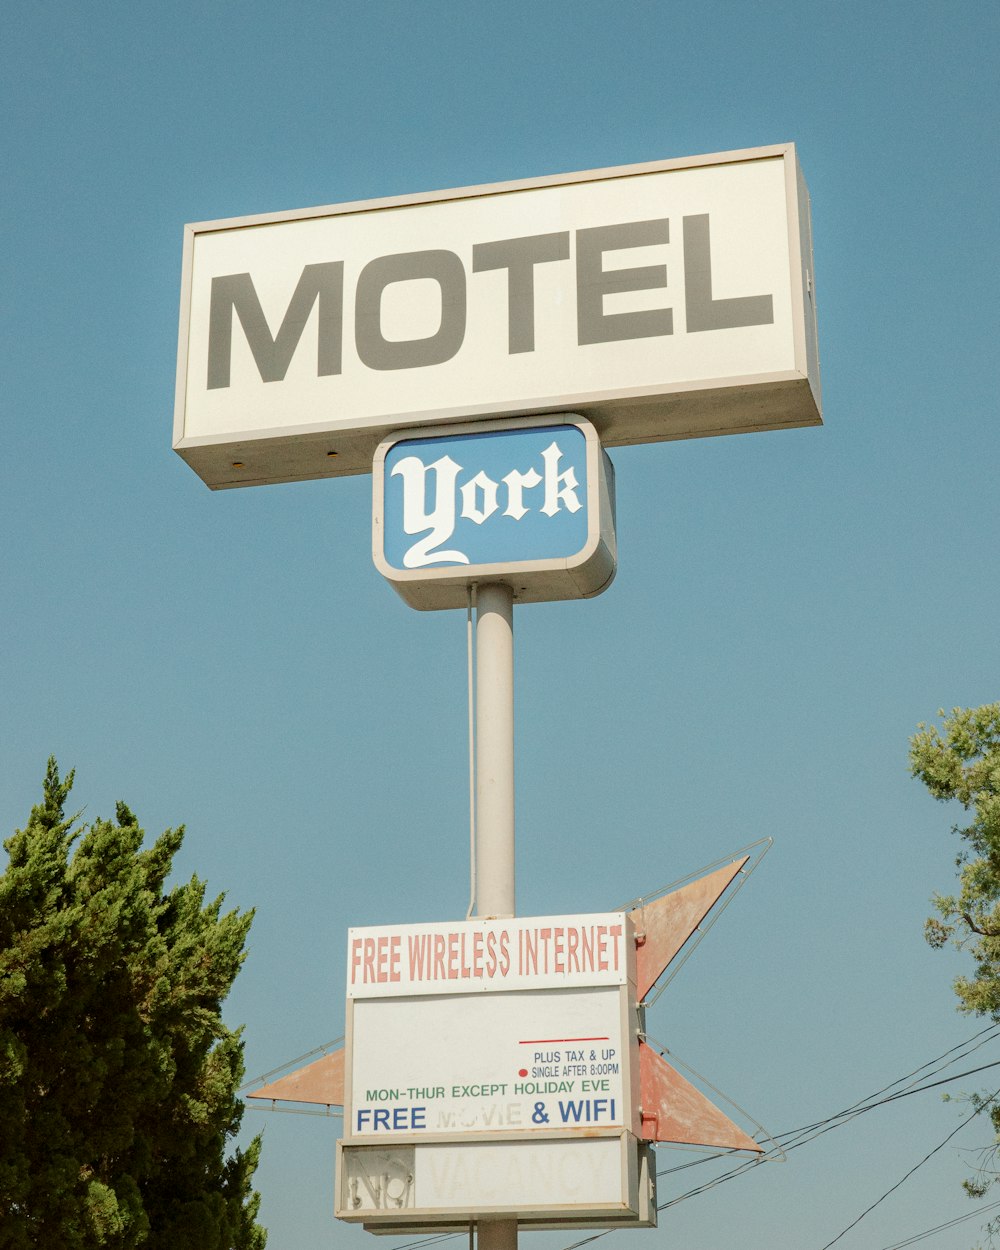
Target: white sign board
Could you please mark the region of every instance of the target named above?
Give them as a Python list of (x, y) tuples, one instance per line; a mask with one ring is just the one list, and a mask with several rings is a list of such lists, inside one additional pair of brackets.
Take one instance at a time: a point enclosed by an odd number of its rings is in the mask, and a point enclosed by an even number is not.
[(632, 1128), (627, 922), (622, 913), (350, 929), (348, 941), (348, 1078), (344, 1130), (351, 1139), (385, 1139), (396, 1136), (549, 1133), (556, 1129)]
[(518, 1219), (572, 1226), (609, 1220), (632, 1226), (656, 1222), (648, 1148), (641, 1144), (634, 930), (626, 912), (352, 928), (348, 934), (344, 1139), (338, 1148), (337, 1215), (381, 1231), (517, 1212)]
[(808, 198), (792, 144), (546, 178), (192, 225), (186, 227), (174, 447), (212, 488), (369, 472), (377, 444), (397, 428), (473, 419), (574, 411), (591, 419), (606, 446), (820, 423), (820, 410)]
[(623, 1025), (620, 990), (615, 987), (561, 990), (355, 1001), (353, 1013), (350, 1119), (351, 1136), (384, 1138), (396, 1134), (550, 1131), (555, 1128), (627, 1127), (628, 1104), (623, 1095), (623, 1078), (629, 1063), (623, 1055)]

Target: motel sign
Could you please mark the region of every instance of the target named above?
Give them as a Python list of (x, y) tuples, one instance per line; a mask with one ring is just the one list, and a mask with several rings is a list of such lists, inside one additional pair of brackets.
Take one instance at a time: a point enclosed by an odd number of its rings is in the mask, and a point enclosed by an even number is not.
[(626, 914), (514, 917), (513, 604), (594, 596), (610, 585), (616, 571), (615, 478), (605, 447), (822, 424), (809, 201), (793, 145), (778, 146), (191, 225), (185, 235), (173, 448), (212, 490), (372, 472), (373, 563), (408, 605), (424, 610), (476, 606), (475, 665), (470, 641), (470, 819), (474, 920), (352, 929), (348, 936), (346, 1046), (250, 1096), (344, 1106), (344, 1137), (337, 1145), (335, 1215), (381, 1234), (477, 1228), (481, 1250), (511, 1250), (520, 1227), (649, 1227), (657, 1224), (654, 1142), (762, 1153), (762, 1148), (668, 1064), (645, 1034), (645, 1004), (656, 981), (749, 862), (746, 855)]
[(210, 487), (221, 488), (369, 472), (377, 445), (399, 429), (460, 421), (571, 412), (590, 420), (607, 446), (821, 423), (808, 197), (792, 144), (729, 153), (192, 225), (185, 232), (174, 447)]

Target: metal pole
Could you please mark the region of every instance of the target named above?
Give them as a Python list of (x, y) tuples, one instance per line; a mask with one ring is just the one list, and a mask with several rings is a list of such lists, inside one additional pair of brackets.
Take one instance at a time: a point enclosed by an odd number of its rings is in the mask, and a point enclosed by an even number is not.
[(484, 917), (509, 917), (515, 915), (514, 848), (513, 596), (510, 586), (495, 583), (478, 587), (476, 634), (476, 763), (477, 915)]
[[(489, 584), (478, 588), (476, 631), (476, 879), (477, 915), (484, 917), (511, 917), (515, 914), (513, 656), (513, 589), (503, 584)], [(517, 1219), (501, 1219), (477, 1223), (479, 1250), (517, 1250)]]

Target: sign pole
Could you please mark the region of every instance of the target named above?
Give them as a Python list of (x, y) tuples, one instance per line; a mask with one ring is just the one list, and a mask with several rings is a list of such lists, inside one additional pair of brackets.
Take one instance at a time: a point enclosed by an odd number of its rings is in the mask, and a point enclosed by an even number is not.
[(476, 633), (476, 876), (477, 914), (481, 917), (513, 917), (515, 913), (513, 657), (513, 589), (508, 585), (494, 583), (478, 586)]
[[(508, 585), (492, 583), (478, 587), (476, 630), (476, 876), (477, 914), (481, 917), (513, 917), (515, 910), (513, 656), (513, 589)], [(478, 1223), (479, 1250), (516, 1250), (518, 1228), (516, 1218)]]

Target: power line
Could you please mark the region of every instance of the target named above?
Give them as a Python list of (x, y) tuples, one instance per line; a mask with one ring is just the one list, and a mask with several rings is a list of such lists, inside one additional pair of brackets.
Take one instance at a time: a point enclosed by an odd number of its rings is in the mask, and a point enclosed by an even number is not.
[[(936, 1080), (926, 1080), (965, 1058), (1000, 1035), (1000, 1025), (994, 1022), (976, 1034), (831, 1116), (776, 1136), (773, 1140), (781, 1152), (786, 1153), (870, 1111), (900, 1099), (1000, 1066), (1000, 1060)], [(1000, 1096), (999, 1090), (980, 1106), (947, 1137), (822, 1250), (828, 1250), (945, 1145), (982, 1110)], [(657, 1206), (658, 1212), (687, 1199), (696, 1196), (738, 1176), (775, 1156), (771, 1154), (745, 1161), (728, 1171)], [(982, 1212), (1000, 1206), (999, 1201), (919, 1234), (884, 1250), (898, 1250)], [(397, 1246), (393, 1250), (414, 1250), (439, 1244), (466, 1235), (456, 1232), (421, 1238)], [(729, 1156), (733, 1152), (721, 1151), (656, 1173), (658, 1177), (675, 1173)], [(304, 1059), (328, 1049), (343, 1039), (337, 1039), (245, 1085), (245, 1089)], [(610, 1227), (572, 1243), (563, 1250), (577, 1250), (618, 1230)], [(888, 1092), (907, 1081), (911, 1084), (893, 1093)]]
[[(786, 1153), (867, 1112), (889, 1103), (1000, 1065), (1000, 1060), (938, 1080), (927, 1081), (1000, 1035), (1000, 1028), (995, 1021), (972, 1036), (832, 1116), (777, 1136), (776, 1143)], [(766, 1156), (741, 1162), (737, 1167), (657, 1206), (658, 1212), (737, 1177), (765, 1160)], [(690, 1168), (728, 1156), (727, 1150), (656, 1173), (658, 1177)], [(563, 1250), (576, 1250), (616, 1230), (607, 1229), (566, 1246)], [(968, 1119), (892, 1188), (897, 1188), (924, 1162), (945, 1145), (967, 1123)], [(871, 1209), (889, 1195), (891, 1189), (873, 1205)], [(900, 1090), (895, 1088), (908, 1080), (909, 1085)], [(866, 1212), (853, 1223), (860, 1222)]]
[(1000, 1087), (990, 1098), (977, 1106), (967, 1118), (941, 1142), (916, 1164), (895, 1184), (883, 1194), (835, 1237), (821, 1249), (828, 1250), (854, 1227), (883, 1201), (894, 1192), (925, 1163), (939, 1151), (976, 1116), (1000, 1096)]
[(940, 1232), (951, 1228), (965, 1221), (982, 1216), (986, 1212), (1000, 1208), (1000, 1201), (976, 1208), (972, 1211), (953, 1218), (932, 1228), (924, 1230), (890, 1246), (883, 1247), (882, 1250), (902, 1250)]
[(466, 1234), (464, 1230), (461, 1232), (450, 1232), (424, 1237), (405, 1243), (401, 1246), (394, 1247), (394, 1250), (413, 1250), (417, 1247), (425, 1247), (437, 1244), (460, 1237), (464, 1238)]
[[(1000, 1035), (1000, 1025), (994, 1022), (982, 1030), (833, 1115), (779, 1135), (774, 1139), (780, 1150), (786, 1153), (808, 1143), (827, 1132), (881, 1106), (978, 1073), (1000, 1065), (998, 1061), (935, 1080), (928, 1080), (971, 1054)], [(659, 1212), (737, 1177), (768, 1158), (745, 1160), (729, 1171), (657, 1206)], [(977, 1114), (980, 1107), (951, 1134), (835, 1239), (839, 1239), (862, 1219), (950, 1140)], [(732, 1152), (722, 1151), (658, 1172), (658, 1177), (678, 1172), (729, 1156)], [(463, 1235), (454, 1232), (408, 1242), (394, 1250), (415, 1250)], [(618, 1230), (609, 1227), (565, 1246), (563, 1250), (578, 1250)], [(898, 1250), (964, 1219), (973, 1217), (974, 1212), (911, 1238), (885, 1250)], [(983, 1107), (1000, 1095), (999, 1091)]]
[[(933, 1076), (969, 1055), (996, 1037), (1000, 1031), (996, 1023), (992, 1023), (983, 1030), (881, 1088), (830, 1117), (778, 1135), (777, 1139), (782, 1150), (792, 1150), (860, 1115), (891, 1102), (988, 1069), (1000, 1065), (1000, 1061), (965, 1071), (937, 1081), (931, 1081), (921, 1084), (911, 1079), (923, 1072), (928, 1076)], [(670, 1201), (671, 1205), (742, 1173), (762, 1160), (755, 1159), (742, 1162), (730, 1172)], [(659, 1177), (729, 1156), (731, 1152), (723, 1151), (658, 1172)], [(887, 1092), (906, 1081), (911, 1081), (910, 1085), (893, 1093)]]
[[(906, 1089), (884, 1098), (856, 1105), (825, 1120), (785, 1134), (778, 1134), (775, 1140), (784, 1154), (798, 1148), (868, 1112), (897, 1100), (1000, 1065), (1000, 1060), (978, 1068), (959, 1073), (945, 1079)], [(773, 1157), (766, 1155), (761, 1157), (743, 1161), (731, 1170), (720, 1175), (659, 1205), (659, 1211), (701, 1194), (741, 1175)], [(728, 1150), (657, 1174), (663, 1175), (727, 1156)]]

